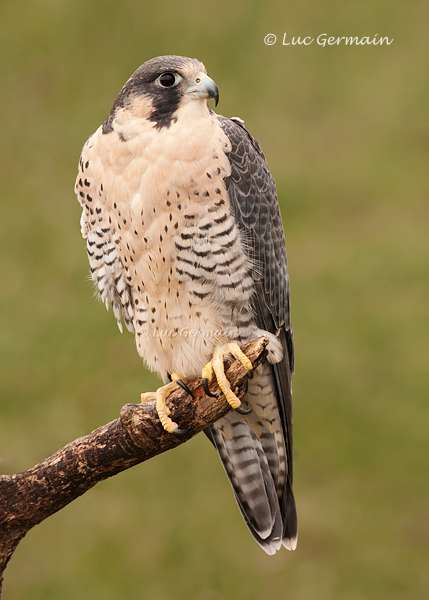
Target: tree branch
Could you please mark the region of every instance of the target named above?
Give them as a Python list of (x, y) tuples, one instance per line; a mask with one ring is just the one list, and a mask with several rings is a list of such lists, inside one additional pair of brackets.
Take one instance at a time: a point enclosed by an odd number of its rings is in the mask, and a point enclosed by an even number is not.
[[(200, 378), (187, 383), (193, 393), (194, 399), (181, 389), (171, 394), (167, 401), (173, 419), (180, 427), (190, 429), (187, 434), (180, 437), (163, 431), (155, 409), (155, 401), (138, 404), (128, 404), (122, 407), (119, 418), (68, 444), (51, 456), (29, 470), (13, 475), (0, 475), (0, 597), (3, 572), (19, 542), (31, 528), (62, 508), (101, 481), (183, 443), (225, 415), (231, 409), (214, 380), (210, 387), (216, 398), (206, 397)], [(239, 361), (235, 360), (226, 365), (226, 375), (232, 388), (240, 398), (244, 395), (244, 388), (247, 378), (246, 371)], [(242, 346), (243, 351), (255, 367), (266, 358), (267, 338), (262, 337)]]

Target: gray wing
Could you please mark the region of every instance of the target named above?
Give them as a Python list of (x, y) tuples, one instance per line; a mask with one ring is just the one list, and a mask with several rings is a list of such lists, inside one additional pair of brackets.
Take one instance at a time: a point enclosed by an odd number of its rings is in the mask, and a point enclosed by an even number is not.
[[(278, 492), (284, 540), (295, 540), (297, 533), (297, 522), (295, 504), (292, 488), (292, 418), (291, 377), (294, 367), (293, 338), (290, 320), (289, 283), (283, 226), (274, 181), (269, 171), (263, 154), (257, 142), (242, 125), (233, 120), (218, 116), (221, 126), (231, 143), (231, 150), (228, 155), (231, 167), (231, 174), (227, 184), (232, 211), (245, 243), (245, 250), (255, 266), (253, 273), (255, 292), (252, 301), (257, 326), (276, 335), (282, 343), (284, 354), (282, 362), (268, 365), (271, 372), (271, 388), (276, 400), (286, 449), (287, 473), (282, 490)], [(232, 442), (222, 439), (216, 424), (206, 433), (216, 446), (229, 476), (241, 511), (254, 537), (264, 548), (264, 542), (253, 527), (247, 506), (248, 502), (234, 480), (234, 469), (231, 465)], [(260, 456), (260, 446), (250, 430), (247, 434), (249, 444), (253, 444), (262, 469), (265, 458)], [(263, 449), (270, 465), (269, 450)]]
[(231, 142), (232, 148), (228, 156), (231, 166), (231, 175), (227, 184), (233, 212), (239, 227), (243, 232), (248, 245), (246, 249), (249, 255), (256, 263), (254, 279), (258, 287), (258, 295), (263, 302), (263, 310), (268, 312), (275, 328), (274, 333), (283, 328), (290, 338), (288, 349), (289, 360), (293, 372), (293, 356), (292, 333), (290, 320), (289, 283), (285, 241), (282, 220), (278, 203), (275, 184), (258, 143), (244, 127), (233, 120), (220, 116), (219, 120), (224, 131)]

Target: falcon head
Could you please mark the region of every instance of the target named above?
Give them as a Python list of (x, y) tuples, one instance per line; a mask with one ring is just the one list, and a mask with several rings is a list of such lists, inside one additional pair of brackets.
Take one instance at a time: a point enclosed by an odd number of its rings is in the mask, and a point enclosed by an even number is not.
[(218, 89), (214, 81), (208, 76), (204, 64), (196, 59), (171, 55), (154, 58), (146, 62), (138, 68), (122, 88), (117, 97), (110, 113), (103, 126), (103, 134), (113, 130), (113, 122), (122, 108), (134, 117), (142, 117), (153, 123), (158, 130), (168, 126), (177, 119), (176, 114), (180, 107), (191, 101), (206, 101), (210, 98), (214, 98), (216, 106), (219, 99)]

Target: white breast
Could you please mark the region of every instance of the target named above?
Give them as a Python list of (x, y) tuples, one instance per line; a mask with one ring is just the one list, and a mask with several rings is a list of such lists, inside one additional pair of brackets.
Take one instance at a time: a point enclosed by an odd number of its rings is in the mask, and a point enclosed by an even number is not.
[(90, 208), (98, 215), (95, 221), (87, 214), (85, 225), (92, 234), (109, 229), (104, 234), (117, 253), (117, 259), (110, 274), (105, 261), (91, 273), (105, 301), (111, 302), (131, 320), (136, 337), (137, 349), (149, 367), (165, 378), (168, 372), (178, 371), (182, 377), (195, 376), (211, 357), (215, 345), (238, 337), (230, 333), (244, 321), (249, 322), (252, 281), (249, 274), (250, 266), (242, 248), (240, 236), (230, 213), (229, 199), (224, 180), (231, 174), (227, 154), (230, 144), (215, 116), (210, 113), (205, 102), (193, 100), (180, 108), (177, 121), (159, 131), (146, 119), (128, 119), (124, 109), (113, 123), (114, 131), (103, 135), (100, 128), (89, 141), (83, 155), (84, 164), (90, 163), (83, 173), (90, 183), (89, 190), (95, 195)]

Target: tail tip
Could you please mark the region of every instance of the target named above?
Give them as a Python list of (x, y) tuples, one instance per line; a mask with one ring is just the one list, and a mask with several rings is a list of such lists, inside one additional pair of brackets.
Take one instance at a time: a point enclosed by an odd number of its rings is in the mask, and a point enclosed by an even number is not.
[(294, 551), (296, 549), (297, 545), (297, 536), (293, 538), (284, 538), (282, 542), (284, 547), (288, 550), (290, 551)]

